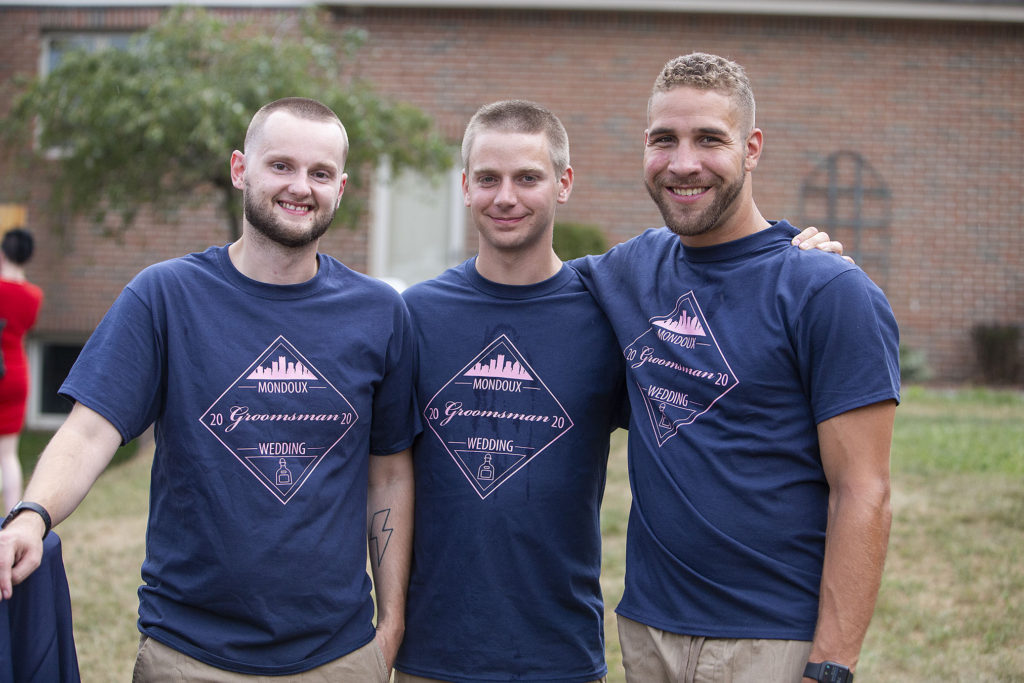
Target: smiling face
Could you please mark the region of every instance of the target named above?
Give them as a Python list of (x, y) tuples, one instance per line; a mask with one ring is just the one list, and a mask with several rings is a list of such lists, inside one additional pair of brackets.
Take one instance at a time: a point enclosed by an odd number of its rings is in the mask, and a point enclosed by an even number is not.
[(560, 176), (556, 172), (551, 158), (548, 139), (544, 133), (522, 133), (484, 128), (475, 136), (463, 176), (464, 203), (469, 207), (473, 222), (480, 234), (480, 250), (482, 259), (492, 255), (513, 255), (550, 252), (556, 205), (567, 202), (572, 185), (572, 168), (567, 168)]
[(347, 178), (343, 171), (346, 152), (345, 136), (338, 124), (327, 121), (316, 121), (298, 117), (286, 111), (276, 111), (268, 116), (258, 136), (248, 144), (245, 154), (236, 151), (231, 157), (232, 183), (243, 191), (245, 225), (267, 239), (284, 247), (295, 248), (303, 247), (318, 240), (328, 228), (339, 205)]
[(739, 110), (728, 96), (719, 91), (683, 86), (652, 95), (649, 111), (649, 127), (645, 134), (644, 165), (645, 184), (669, 228), (689, 246), (704, 246), (737, 239), (759, 228), (749, 219), (756, 213), (747, 176), (756, 166), (761, 151), (762, 133), (756, 129), (747, 134)]

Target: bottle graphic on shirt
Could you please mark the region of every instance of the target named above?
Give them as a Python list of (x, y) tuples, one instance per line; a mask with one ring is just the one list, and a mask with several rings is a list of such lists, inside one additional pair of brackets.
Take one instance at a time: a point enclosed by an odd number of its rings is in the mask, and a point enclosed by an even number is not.
[(659, 422), (659, 426), (666, 429), (672, 429), (673, 427), (671, 420), (669, 420), (665, 412), (666, 408), (666, 405), (663, 401), (659, 406), (659, 412), (661, 415), (661, 419)]
[(478, 468), (477, 479), (482, 480), (493, 480), (495, 474), (494, 467), (491, 463), (492, 457), (490, 453), (485, 454), (483, 464)]
[(290, 486), (292, 483), (292, 474), (287, 465), (285, 458), (279, 458), (279, 467), (276, 473), (276, 484), (279, 486)]

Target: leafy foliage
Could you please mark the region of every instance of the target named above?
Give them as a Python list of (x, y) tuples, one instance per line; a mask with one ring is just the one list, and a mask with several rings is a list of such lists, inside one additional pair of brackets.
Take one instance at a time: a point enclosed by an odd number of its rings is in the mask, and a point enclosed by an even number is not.
[(593, 254), (600, 254), (608, 250), (607, 242), (599, 227), (594, 225), (568, 222), (560, 222), (555, 224), (553, 234), (553, 248), (561, 260), (569, 260)]
[[(449, 165), (447, 148), (426, 115), (414, 107), (381, 98), (369, 85), (342, 73), (345, 58), (366, 39), (357, 30), (339, 34), (330, 28), (329, 16), (315, 11), (290, 15), (293, 20), (275, 24), (275, 30), (249, 22), (226, 22), (201, 9), (177, 7), (132, 41), (129, 48), (70, 52), (47, 77), (21, 81), (22, 88), (3, 126), (8, 143), (22, 144), (36, 134), (35, 159), (56, 166), (52, 197), (56, 213), (86, 214), (99, 224), (112, 214), (122, 230), (130, 227), (140, 207), (150, 205), (169, 214), (209, 186), (218, 191), (233, 235), (240, 234), (240, 193), (231, 186), (228, 161), (231, 150), (241, 147), (250, 116), (265, 103), (286, 96), (313, 97), (332, 107), (348, 128), (351, 149), (346, 169), (354, 185), (381, 155), (390, 155), (395, 171), (409, 166), (430, 172)], [(336, 220), (351, 223), (361, 206), (347, 197)]]

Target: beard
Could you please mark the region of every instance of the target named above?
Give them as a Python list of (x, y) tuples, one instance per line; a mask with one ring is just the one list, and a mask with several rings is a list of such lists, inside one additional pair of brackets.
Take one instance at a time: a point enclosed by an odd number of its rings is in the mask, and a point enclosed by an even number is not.
[(290, 248), (298, 248), (306, 246), (318, 240), (327, 230), (333, 220), (336, 210), (320, 211), (314, 214), (313, 222), (309, 230), (303, 233), (287, 229), (274, 214), (270, 206), (256, 201), (247, 184), (243, 196), (243, 210), (246, 221), (259, 233), (268, 239), (282, 246)]
[(663, 194), (667, 190), (655, 182), (645, 180), (645, 184), (650, 195), (662, 215), (667, 227), (679, 236), (697, 236), (710, 232), (720, 224), (722, 217), (735, 202), (744, 187), (746, 173), (742, 173), (731, 183), (717, 186), (718, 191), (710, 206), (698, 213), (694, 214), (680, 210), (681, 207)]

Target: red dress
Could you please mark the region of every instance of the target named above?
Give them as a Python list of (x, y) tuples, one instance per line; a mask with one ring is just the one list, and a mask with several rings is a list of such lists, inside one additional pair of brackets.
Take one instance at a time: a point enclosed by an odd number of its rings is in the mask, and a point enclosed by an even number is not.
[(0, 435), (19, 433), (24, 423), (29, 383), (28, 366), (23, 340), (25, 335), (34, 324), (43, 299), (42, 291), (32, 283), (0, 279), (0, 319), (7, 321), (0, 334), (0, 346), (3, 356), (5, 374), (0, 380)]

